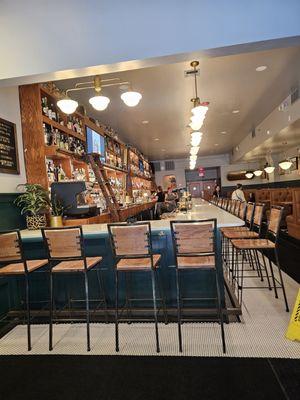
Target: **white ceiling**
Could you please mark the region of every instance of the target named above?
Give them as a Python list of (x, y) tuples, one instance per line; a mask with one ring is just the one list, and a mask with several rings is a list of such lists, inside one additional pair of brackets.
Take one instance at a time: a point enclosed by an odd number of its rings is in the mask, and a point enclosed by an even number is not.
[[(200, 75), (198, 79), (198, 89), (201, 100), (211, 102), (202, 130), (204, 134), (199, 153), (200, 156), (230, 152), (232, 147), (237, 144), (281, 102), (300, 81), (300, 47), (293, 47), (221, 57), (200, 59)], [(114, 128), (123, 140), (136, 146), (152, 160), (159, 159), (187, 157), (189, 152), (189, 131), (188, 127), (191, 105), (190, 100), (194, 95), (193, 78), (184, 78), (184, 70), (189, 69), (189, 63), (178, 63), (106, 75), (101, 78), (117, 77), (131, 81), (134, 89), (142, 93), (143, 97), (139, 105), (133, 109), (124, 105), (120, 98), (120, 91), (118, 87), (103, 88), (103, 93), (112, 99), (106, 111), (97, 112), (87, 103), (92, 94), (92, 90), (72, 93), (72, 97), (85, 106), (88, 114), (101, 122)], [(75, 83), (90, 80), (86, 77), (81, 79), (71, 79), (54, 82), (62, 89), (74, 87)], [(255, 67), (265, 65), (269, 68), (262, 72), (256, 72)], [(231, 114), (234, 109), (240, 109), (239, 114)], [(148, 125), (142, 124), (144, 120), (149, 121)]]

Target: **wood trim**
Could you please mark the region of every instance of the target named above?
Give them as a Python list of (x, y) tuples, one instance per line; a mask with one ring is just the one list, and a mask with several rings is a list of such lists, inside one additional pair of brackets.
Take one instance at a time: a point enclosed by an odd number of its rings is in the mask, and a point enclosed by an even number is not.
[(21, 117), (23, 141), (24, 156), (27, 182), (33, 184), (40, 184), (46, 188), (48, 187), (48, 182), (45, 161), (45, 152), (42, 115), (41, 110), (41, 99), (40, 84), (33, 84), (31, 85), (24, 85), (19, 87), (19, 93)]

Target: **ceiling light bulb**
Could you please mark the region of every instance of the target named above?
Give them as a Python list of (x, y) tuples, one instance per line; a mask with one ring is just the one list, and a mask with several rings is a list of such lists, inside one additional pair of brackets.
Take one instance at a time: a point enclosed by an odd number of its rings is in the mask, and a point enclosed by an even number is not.
[(137, 106), (140, 101), (142, 97), (142, 95), (138, 92), (130, 91), (126, 91), (128, 92), (124, 92), (121, 96), (121, 98), (126, 105), (130, 107), (134, 107)]
[(99, 111), (102, 111), (106, 109), (110, 101), (109, 97), (98, 95), (95, 96), (89, 99), (89, 103), (93, 106), (93, 108)]
[(191, 145), (194, 146), (199, 146), (200, 142), (201, 144), (202, 137), (202, 133), (198, 131), (196, 131), (191, 133)]
[(246, 177), (246, 178), (250, 179), (253, 178), (254, 175), (253, 174), (251, 171), (247, 171), (245, 175)]
[(197, 159), (197, 155), (190, 155), (190, 161), (192, 161), (196, 162)]
[(292, 166), (292, 162), (286, 159), (286, 160), (281, 161), (279, 164), (280, 168), (284, 169), (282, 170), (287, 170)]
[(199, 146), (194, 146), (196, 147), (191, 147), (190, 152), (191, 155), (197, 155), (197, 154), (199, 150)]
[(258, 177), (262, 175), (263, 171), (261, 170), (255, 170), (254, 173), (254, 175)]
[(274, 166), (267, 166), (263, 169), (267, 172), (266, 173), (270, 174), (274, 172), (275, 168)]
[(62, 112), (66, 114), (71, 114), (75, 112), (78, 106), (78, 102), (69, 98), (65, 98), (60, 100), (57, 102), (57, 105)]

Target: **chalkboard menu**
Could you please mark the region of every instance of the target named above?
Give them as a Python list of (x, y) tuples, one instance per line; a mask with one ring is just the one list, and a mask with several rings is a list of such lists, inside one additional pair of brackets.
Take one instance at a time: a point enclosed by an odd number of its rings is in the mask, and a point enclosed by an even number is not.
[(0, 173), (19, 174), (19, 166), (17, 145), (16, 136), (16, 127), (14, 123), (5, 120), (0, 118)]

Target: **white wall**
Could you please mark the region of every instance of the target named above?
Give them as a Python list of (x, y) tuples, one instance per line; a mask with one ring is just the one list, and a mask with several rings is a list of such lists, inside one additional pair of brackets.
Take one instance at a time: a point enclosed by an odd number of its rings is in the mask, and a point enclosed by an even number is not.
[(22, 137), (20, 112), (18, 87), (11, 87), (7, 88), (0, 88), (0, 117), (16, 124), (19, 157), (20, 173), (19, 175), (6, 174), (0, 173), (0, 193), (11, 193), (16, 192), (16, 186), (21, 183), (25, 183), (26, 180), (24, 162)]
[[(54, 0), (50, 1), (26, 0), (1, 0), (0, 5), (0, 52), (1, 56), (0, 80), (21, 77), (24, 84), (26, 76), (40, 75), (35, 81), (61, 79), (63, 75), (55, 71), (68, 71), (74, 73), (79, 69), (92, 66), (101, 66), (120, 63), (133, 60), (143, 60), (189, 53), (191, 60), (193, 52), (208, 49), (214, 49), (243, 44), (250, 50), (250, 43), (286, 38), (290, 41), (292, 37), (300, 35), (300, 26), (299, 22), (300, 8), (300, 0), (253, 0), (249, 1), (231, 0), (192, 0), (188, 2), (180, 0), (85, 0)], [(139, 68), (141, 64), (137, 61), (132, 61), (131, 68)], [(18, 83), (10, 81), (6, 83), (12, 85)], [(82, 75), (88, 71), (80, 71)]]

